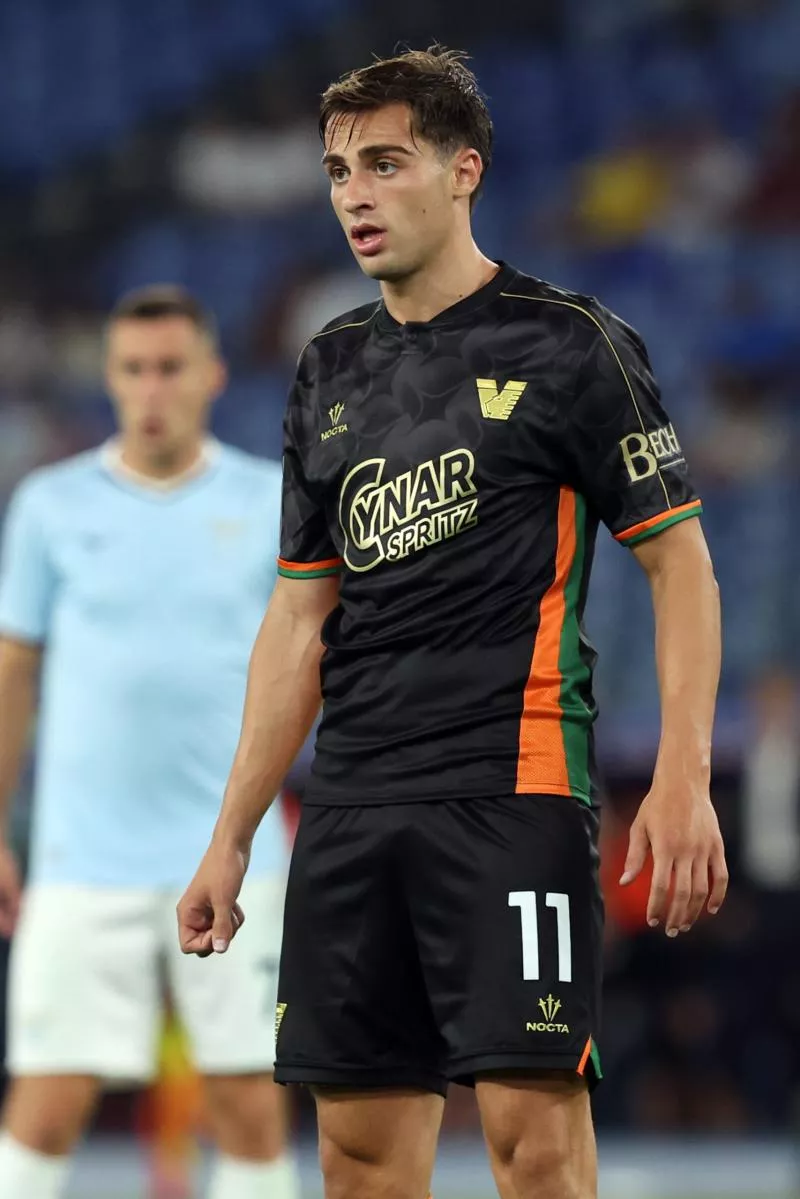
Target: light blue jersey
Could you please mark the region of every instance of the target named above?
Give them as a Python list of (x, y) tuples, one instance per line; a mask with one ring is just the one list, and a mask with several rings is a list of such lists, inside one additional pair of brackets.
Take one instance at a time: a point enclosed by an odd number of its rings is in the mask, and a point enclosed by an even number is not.
[[(17, 490), (7, 514), (0, 580), (0, 633), (45, 645), (43, 689), (39, 721), (31, 869), (34, 881), (178, 889), (190, 879), (208, 844), (238, 740), (249, 655), (276, 576), (281, 467), (213, 443), (204, 470), (169, 490), (140, 485), (115, 467), (106, 448), (33, 473)], [(275, 804), (259, 829), (250, 872), (260, 875), (283, 867), (286, 850), (280, 812)]]

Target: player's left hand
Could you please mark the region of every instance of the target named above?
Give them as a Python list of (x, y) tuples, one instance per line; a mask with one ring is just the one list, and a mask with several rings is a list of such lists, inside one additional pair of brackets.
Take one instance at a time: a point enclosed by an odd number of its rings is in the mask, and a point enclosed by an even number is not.
[[(656, 783), (643, 801), (630, 831), (629, 847), (621, 883), (626, 886), (638, 876), (644, 866), (649, 848), (653, 857), (653, 875), (647, 911), (648, 924), (653, 928), (664, 921), (669, 938), (688, 931), (700, 916), (707, 900), (709, 914), (717, 914), (724, 900), (729, 878), (718, 820), (707, 790), (683, 788), (678, 792), (661, 788)], [(668, 895), (674, 879), (674, 888), (671, 903)]]
[(182, 951), (202, 958), (226, 951), (245, 919), (238, 897), (247, 867), (249, 855), (213, 840), (198, 869), (179, 903), (177, 909), (179, 938)]

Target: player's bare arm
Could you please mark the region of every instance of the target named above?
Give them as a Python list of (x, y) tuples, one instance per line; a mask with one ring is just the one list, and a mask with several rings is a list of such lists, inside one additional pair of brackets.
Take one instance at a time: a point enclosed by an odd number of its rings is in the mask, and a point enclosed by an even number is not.
[(279, 789), (288, 770), (307, 737), (321, 704), (319, 664), (323, 649), (320, 637), (323, 622), (338, 600), (338, 577), (326, 577), (303, 580), (279, 579), (254, 646), (251, 659), (241, 735), (220, 815), (208, 851), (177, 909), (182, 951), (202, 956), (225, 951), (245, 916), (236, 902), (248, 864), (252, 838)]
[(653, 856), (654, 870), (647, 915), (650, 925), (665, 924), (668, 937), (690, 929), (708, 901), (708, 912), (717, 913), (725, 897), (728, 879), (724, 848), (717, 817), (710, 799), (711, 739), (720, 666), (720, 610), (717, 584), (699, 520), (689, 520), (671, 527), (633, 550), (648, 576), (653, 598), (656, 626), (656, 655), (662, 713), (662, 731), (652, 786), (631, 828), (629, 851), (622, 882), (629, 882), (641, 872), (649, 848)]
[(22, 770), (31, 725), (36, 705), (42, 652), (40, 646), (0, 636), (0, 771), (0, 935), (8, 937), (13, 933), (18, 917), (20, 893), (20, 878), (17, 864), (7, 841), (7, 828), (11, 800)]

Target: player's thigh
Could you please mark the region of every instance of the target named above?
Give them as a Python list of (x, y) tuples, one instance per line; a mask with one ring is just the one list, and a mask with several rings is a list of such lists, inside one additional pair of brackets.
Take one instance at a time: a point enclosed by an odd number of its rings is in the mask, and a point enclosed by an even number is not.
[(275, 1011), (285, 888), (285, 875), (246, 878), (240, 897), (246, 920), (226, 953), (203, 959), (181, 953), (174, 928), (174, 895), (164, 906), (164, 933), (170, 988), (179, 1014), (190, 1037), (195, 1060), (200, 1072), (211, 1075), (230, 1075), (273, 1071), (275, 1054)]
[(395, 806), (303, 809), (289, 875), (280, 973), (276, 1077), (280, 1082), (359, 1089), (410, 1087), (425, 1091), (444, 1091), (444, 1043), (433, 1022), (398, 867), (406, 834), (402, 817)]
[(587, 1083), (569, 1072), (543, 1071), (527, 1074), (515, 1073), (507, 1076), (482, 1075), (476, 1081), (476, 1091), (483, 1129), (495, 1171), (502, 1171), (516, 1163), (521, 1172), (540, 1178), (568, 1175), (575, 1184), (573, 1190), (582, 1195), (593, 1195), (596, 1182), (596, 1150)]
[(359, 1186), (362, 1174), (379, 1170), (383, 1186), (389, 1180), (396, 1184), (390, 1193), (421, 1199), (427, 1194), (433, 1168), (444, 1103), (443, 1096), (412, 1090), (394, 1090), (359, 1092), (314, 1088), (317, 1109), (321, 1165), (326, 1180), (346, 1185), (349, 1181), (358, 1194), (365, 1193)]
[(146, 891), (63, 885), (34, 885), (25, 893), (20, 921), (12, 944), (8, 1000), (8, 1070), (15, 1075), (94, 1075), (107, 1080), (144, 1081), (153, 1074), (159, 1007), (157, 897)]
[(598, 883), (597, 814), (569, 796), (523, 796), (426, 806), (415, 828), (414, 870), (405, 881), (429, 993), (438, 1024), (448, 1037), (449, 1077), (469, 1083), (485, 1070), (568, 1070), (594, 1079), (598, 1064), (596, 1045), (600, 1013), (603, 906)]

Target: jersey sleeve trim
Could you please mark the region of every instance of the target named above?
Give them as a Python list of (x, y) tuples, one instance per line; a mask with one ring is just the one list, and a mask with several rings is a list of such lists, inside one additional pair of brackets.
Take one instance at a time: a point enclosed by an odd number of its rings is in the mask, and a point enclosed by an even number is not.
[(310, 579), (339, 574), (343, 567), (343, 562), (342, 558), (337, 558), (310, 563), (293, 563), (278, 557), (278, 574), (284, 577)]
[(632, 546), (659, 533), (668, 527), (689, 518), (700, 516), (703, 512), (702, 503), (699, 499), (675, 508), (670, 509), (649, 519), (639, 523), (624, 531), (614, 535), (616, 540), (628, 546)]

